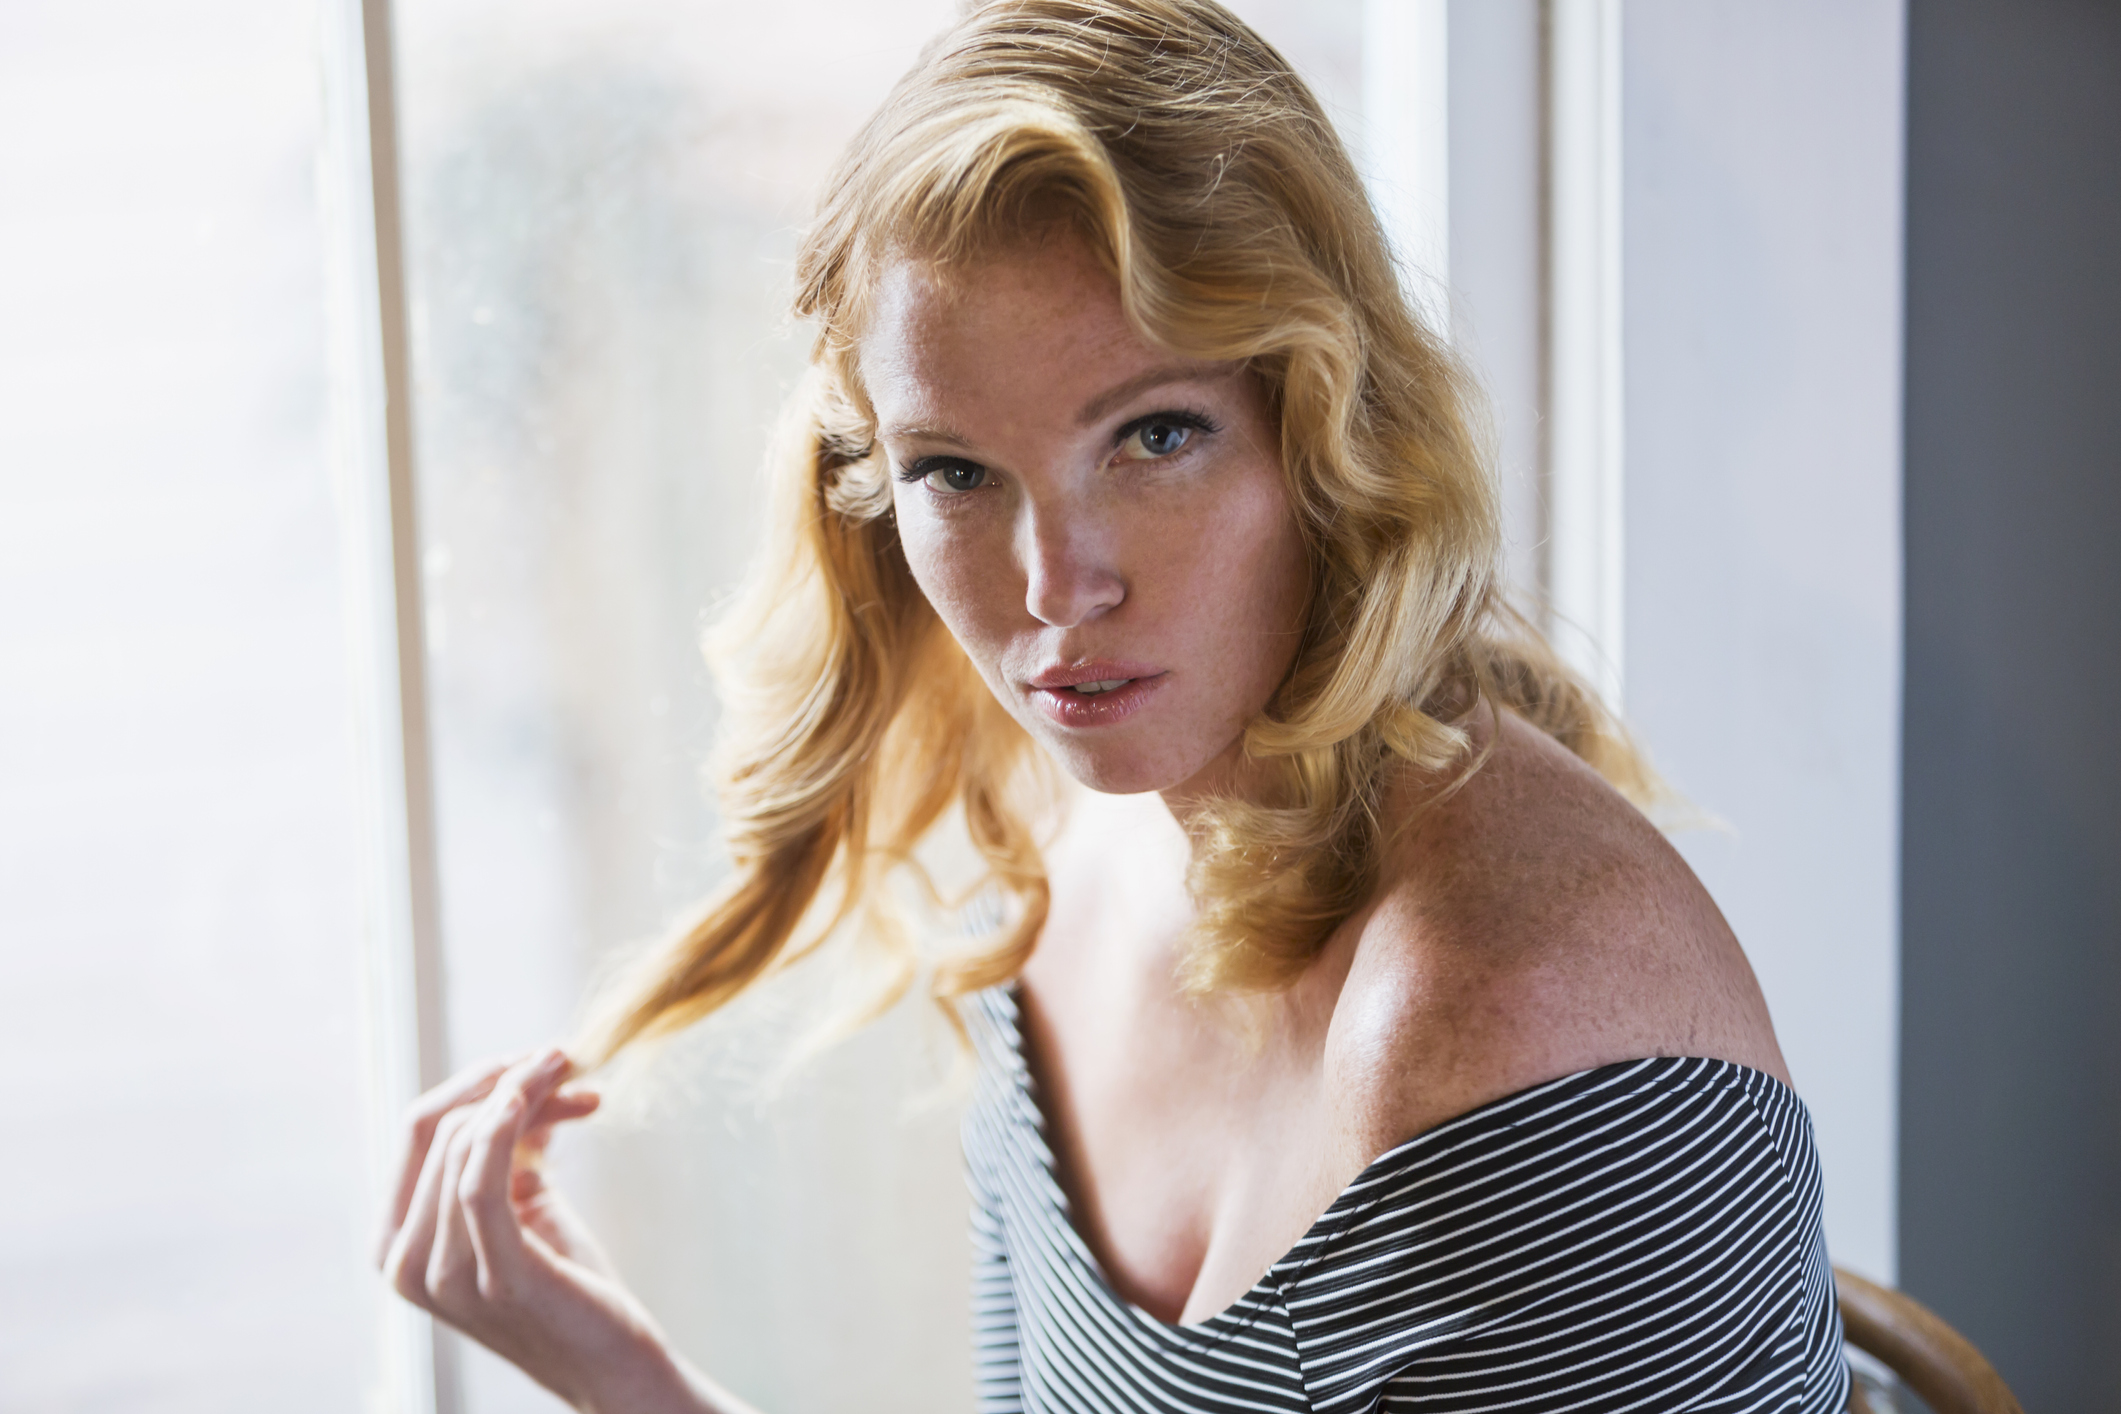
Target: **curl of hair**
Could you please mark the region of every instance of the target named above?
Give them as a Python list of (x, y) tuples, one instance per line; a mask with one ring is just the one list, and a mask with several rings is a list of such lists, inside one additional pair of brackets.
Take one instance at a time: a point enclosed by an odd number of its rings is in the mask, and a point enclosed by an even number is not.
[[(1380, 790), (1399, 764), (1455, 787), (1480, 766), (1468, 727), (1476, 714), (1511, 709), (1564, 743), (1640, 804), (1657, 785), (1617, 722), (1501, 596), (1499, 509), (1476, 423), (1479, 394), (1447, 346), (1414, 315), (1358, 174), (1319, 104), (1276, 51), (1213, 0), (991, 0), (938, 39), (853, 142), (831, 177), (798, 259), (796, 310), (818, 327), (812, 365), (773, 453), (773, 542), (744, 596), (710, 641), (727, 703), (717, 774), (735, 872), (698, 924), (648, 961), (602, 1018), (585, 1049), (592, 1059), (699, 1018), (857, 912), (955, 805), (1009, 908), (985, 945), (935, 969), (931, 990), (944, 1001), (1015, 975), (1046, 917), (1046, 882), (1033, 829), (1033, 745), (987, 691), (914, 584), (890, 518), (890, 483), (854, 352), (881, 269), (903, 258), (951, 268), (1062, 222), (1088, 244), (1116, 281), (1125, 314), (1146, 341), (1187, 358), (1244, 362), (1266, 388), (1312, 575), (1307, 626), (1291, 671), (1243, 743), (1274, 779), (1265, 800), (1212, 802), (1195, 827), (1189, 884), (1199, 913), (1183, 974), (1192, 989), (1271, 988), (1291, 981), (1375, 884), (1386, 832)], [(879, 918), (875, 942), (894, 957), (873, 1009), (897, 1000), (917, 971), (904, 935)]]

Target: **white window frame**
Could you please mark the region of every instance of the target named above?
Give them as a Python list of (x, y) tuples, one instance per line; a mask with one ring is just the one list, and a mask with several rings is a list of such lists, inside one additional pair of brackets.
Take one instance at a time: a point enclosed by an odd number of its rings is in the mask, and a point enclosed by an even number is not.
[[(1545, 369), (1541, 479), (1546, 521), (1542, 570), (1547, 629), (1558, 651), (1617, 710), (1622, 709), (1625, 606), (1621, 127), (1621, 0), (1539, 0), (1546, 131), (1542, 170), (1546, 262), (1541, 356)], [(1363, 97), (1366, 155), (1373, 201), (1411, 277), (1410, 293), (1435, 329), (1451, 331), (1450, 0), (1365, 0), (1363, 12)]]
[(1559, 652), (1617, 712), (1623, 709), (1625, 608), (1621, 52), (1621, 0), (1545, 0), (1543, 20), (1548, 125), (1545, 182), (1548, 231), (1546, 455), (1548, 629)]
[[(391, 17), (388, 0), (325, 0), (321, 14), (326, 107), (320, 186), (324, 211), (330, 329), (332, 440), (354, 709), (373, 1200), (380, 1206), (394, 1191), (399, 1114), (417, 1094), (444, 1079), (449, 1067), (421, 584)], [(463, 1405), (455, 1339), (427, 1315), (378, 1287), (380, 1343), (377, 1406), (401, 1414), (458, 1414)]]

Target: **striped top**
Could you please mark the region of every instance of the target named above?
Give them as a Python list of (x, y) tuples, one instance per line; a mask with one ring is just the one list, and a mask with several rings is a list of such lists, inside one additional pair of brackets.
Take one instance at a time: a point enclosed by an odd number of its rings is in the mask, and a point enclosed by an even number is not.
[(1821, 1179), (1807, 1112), (1793, 1092), (1768, 1075), (1728, 1062), (1673, 1057), (1623, 1062), (1556, 1080), (1478, 1108), (1401, 1144), (1372, 1162), (1253, 1289), (1227, 1310), (1197, 1324), (1167, 1324), (1116, 1295), (1070, 1221), (1023, 1053), (1014, 993), (1000, 988), (975, 995), (966, 1010), (982, 1065), (963, 1136), (973, 1197), (975, 1370), (982, 1411), (1168, 1411), (1173, 1414), (1237, 1411), (1694, 1411), (1835, 1414), (1845, 1407), (1849, 1377), (1821, 1222)]

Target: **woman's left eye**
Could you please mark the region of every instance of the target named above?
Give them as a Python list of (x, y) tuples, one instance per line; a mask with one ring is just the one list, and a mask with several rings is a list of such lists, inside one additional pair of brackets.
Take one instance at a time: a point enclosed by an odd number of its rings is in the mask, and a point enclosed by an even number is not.
[(1125, 433), (1118, 453), (1122, 460), (1148, 460), (1170, 456), (1182, 449), (1192, 438), (1196, 429), (1176, 420), (1155, 419), (1143, 423)]

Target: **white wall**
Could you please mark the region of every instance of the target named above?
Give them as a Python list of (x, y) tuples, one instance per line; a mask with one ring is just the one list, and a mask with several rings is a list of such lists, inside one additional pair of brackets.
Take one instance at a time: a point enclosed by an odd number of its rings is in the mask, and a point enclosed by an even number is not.
[(1813, 1113), (1826, 1167), (1828, 1236), (1837, 1262), (1889, 1279), (1895, 1274), (1898, 780), (1901, 637), (1901, 306), (1904, 14), (1903, 0), (1797, 0), (1772, 6), (1727, 0), (1629, 0), (1624, 39), (1627, 714), (1673, 782), (1731, 830), (1685, 834), (1679, 842), (1744, 941), (1765, 988), (1794, 1078)]

